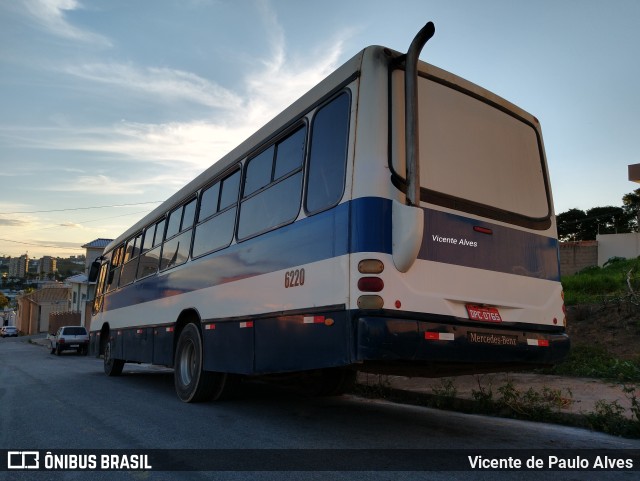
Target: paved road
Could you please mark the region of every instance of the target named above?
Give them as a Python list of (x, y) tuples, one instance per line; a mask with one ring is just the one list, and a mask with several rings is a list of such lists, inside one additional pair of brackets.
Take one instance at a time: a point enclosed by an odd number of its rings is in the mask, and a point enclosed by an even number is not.
[[(102, 360), (70, 353), (54, 357), (46, 348), (15, 339), (0, 339), (0, 450), (201, 449), (227, 449), (231, 458), (245, 452), (253, 458), (257, 455), (250, 449), (270, 449), (270, 455), (298, 453), (309, 457), (313, 452), (287, 450), (316, 450), (327, 458), (328, 465), (359, 453), (353, 450), (429, 449), (440, 450), (443, 455), (463, 449), (471, 453), (482, 450), (531, 449), (640, 449), (640, 441), (622, 439), (572, 428), (454, 413), (346, 396), (330, 398), (309, 398), (261, 383), (246, 384), (237, 400), (221, 403), (185, 404), (176, 399), (171, 370), (148, 366), (126, 365), (124, 373), (120, 378), (108, 378), (102, 374)], [(444, 472), (272, 472), (122, 472), (0, 472), (0, 479), (132, 479), (136, 480), (185, 479), (286, 479), (403, 480), (426, 479), (538, 479), (542, 475), (554, 479), (638, 479), (640, 472), (491, 472), (448, 471)], [(268, 469), (279, 469), (277, 460)], [(462, 463), (460, 470), (468, 469), (468, 463)], [(412, 452), (397, 452), (405, 457)]]

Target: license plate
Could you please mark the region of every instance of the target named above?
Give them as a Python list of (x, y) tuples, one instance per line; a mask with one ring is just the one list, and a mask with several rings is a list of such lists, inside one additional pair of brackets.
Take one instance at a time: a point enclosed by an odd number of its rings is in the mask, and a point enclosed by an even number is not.
[(467, 304), (466, 308), (469, 318), (469, 319), (477, 321), (498, 323), (502, 322), (501, 316), (497, 308), (491, 307), (487, 307)]
[(76, 348), (74, 347), (79, 347), (79, 345), (77, 344), (72, 344), (68, 347)]

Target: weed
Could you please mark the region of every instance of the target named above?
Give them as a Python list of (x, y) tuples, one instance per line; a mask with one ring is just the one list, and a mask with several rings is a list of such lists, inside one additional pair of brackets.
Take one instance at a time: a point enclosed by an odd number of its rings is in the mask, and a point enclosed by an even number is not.
[(631, 404), (630, 410), (635, 424), (635, 429), (638, 434), (640, 434), (640, 402), (636, 395), (637, 386), (630, 386), (624, 385), (623, 390), (628, 399), (630, 400)]
[(438, 386), (431, 387), (434, 396), (432, 400), (432, 406), (440, 409), (453, 407), (457, 393), (457, 388), (455, 387), (453, 379), (449, 378), (442, 378)]
[(568, 397), (562, 395), (562, 390), (555, 390), (544, 386), (541, 392), (530, 388), (524, 392), (517, 390), (511, 381), (497, 389), (501, 396), (498, 400), (498, 403), (511, 411), (517, 417), (522, 417), (538, 421), (544, 421), (554, 418), (560, 408), (572, 403), (572, 393), (568, 390)]
[(472, 398), (474, 399), (477, 412), (484, 413), (489, 413), (495, 411), (495, 404), (493, 398), (492, 382), (490, 378), (488, 387), (484, 387), (481, 383), (481, 376), (476, 376), (477, 383), (479, 390), (471, 390)]
[(614, 435), (619, 435), (627, 431), (628, 420), (624, 416), (625, 409), (619, 404), (617, 400), (612, 402), (608, 402), (601, 400), (595, 403), (596, 412), (591, 412), (586, 415), (588, 421), (593, 429)]

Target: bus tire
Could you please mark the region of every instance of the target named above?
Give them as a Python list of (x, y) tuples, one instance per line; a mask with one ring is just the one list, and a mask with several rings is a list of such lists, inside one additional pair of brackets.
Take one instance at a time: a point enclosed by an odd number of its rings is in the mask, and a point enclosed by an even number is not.
[(118, 376), (121, 374), (124, 366), (124, 360), (120, 359), (116, 359), (112, 357), (113, 348), (112, 347), (112, 340), (110, 339), (105, 343), (104, 354), (104, 372), (108, 377)]
[(203, 346), (200, 331), (194, 323), (188, 323), (181, 332), (176, 348), (174, 363), (174, 385), (179, 399), (184, 402), (197, 402), (222, 399), (227, 383), (227, 374), (207, 371), (203, 370)]

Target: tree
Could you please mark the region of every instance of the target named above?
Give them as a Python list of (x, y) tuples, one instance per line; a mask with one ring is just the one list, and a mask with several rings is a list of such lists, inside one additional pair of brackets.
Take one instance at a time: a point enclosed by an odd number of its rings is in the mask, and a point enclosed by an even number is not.
[(585, 240), (584, 237), (582, 225), (587, 216), (585, 212), (579, 209), (574, 208), (560, 214), (556, 218), (557, 222), (558, 234), (559, 239), (564, 242), (571, 241)]
[(627, 233), (631, 231), (629, 223), (630, 217), (621, 207), (607, 206), (605, 207), (595, 207), (586, 211), (586, 218), (582, 225), (583, 231), (587, 237), (587, 239), (591, 239), (595, 240), (598, 234), (606, 234)]
[(9, 300), (4, 294), (0, 293), (0, 309), (3, 309), (9, 305)]
[(632, 231), (638, 231), (638, 219), (640, 215), (640, 188), (632, 192), (624, 195), (622, 199), (623, 201), (623, 209), (629, 217), (629, 223)]

